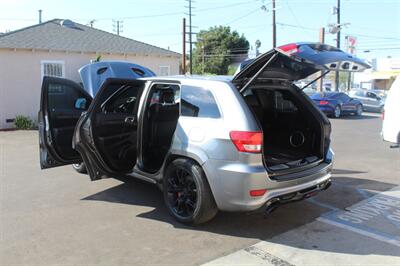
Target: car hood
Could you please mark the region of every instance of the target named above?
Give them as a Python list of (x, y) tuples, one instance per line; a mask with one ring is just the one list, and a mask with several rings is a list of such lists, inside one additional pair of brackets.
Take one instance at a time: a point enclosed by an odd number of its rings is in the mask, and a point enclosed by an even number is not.
[(243, 84), (250, 79), (275, 55), (275, 57), (259, 76), (260, 79), (276, 78), (295, 81), (305, 78), (312, 74), (322, 70), (329, 71), (336, 71), (359, 72), (372, 67), (364, 61), (329, 45), (318, 43), (294, 43), (281, 46), (273, 49), (268, 52), (261, 55), (251, 61), (247, 60), (240, 70), (236, 74), (231, 81), (237, 85)]
[(127, 62), (119, 61), (104, 61), (88, 64), (79, 69), (79, 73), (83, 84), (83, 87), (93, 98), (105, 80), (109, 78), (134, 79), (145, 77), (150, 77), (155, 76), (154, 72), (147, 68), (139, 65)]

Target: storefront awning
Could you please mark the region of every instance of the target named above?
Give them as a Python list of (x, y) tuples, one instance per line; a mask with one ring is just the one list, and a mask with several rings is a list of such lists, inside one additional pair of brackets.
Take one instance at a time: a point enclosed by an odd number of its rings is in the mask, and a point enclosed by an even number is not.
[(380, 71), (372, 72), (370, 78), (371, 76), (371, 80), (382, 79), (389, 79), (398, 75), (400, 75), (400, 70), (393, 70), (391, 71)]

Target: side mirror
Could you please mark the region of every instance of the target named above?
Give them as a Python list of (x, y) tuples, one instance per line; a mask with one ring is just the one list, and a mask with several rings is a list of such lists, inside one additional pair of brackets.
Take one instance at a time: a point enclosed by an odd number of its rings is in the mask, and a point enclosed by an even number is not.
[(87, 108), (87, 100), (84, 98), (78, 98), (75, 102), (75, 109), (82, 110), (86, 110)]

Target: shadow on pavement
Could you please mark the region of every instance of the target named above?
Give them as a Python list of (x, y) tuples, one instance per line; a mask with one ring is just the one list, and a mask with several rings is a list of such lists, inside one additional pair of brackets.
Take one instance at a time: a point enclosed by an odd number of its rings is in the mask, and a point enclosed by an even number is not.
[(354, 115), (344, 115), (339, 118), (339, 119), (346, 120), (359, 120), (376, 119), (380, 119), (379, 113), (378, 115), (364, 114), (360, 116)]
[[(156, 186), (142, 181), (131, 178), (117, 178), (124, 183), (84, 198), (82, 200), (102, 201), (123, 204), (153, 207), (154, 209), (149, 212), (137, 214), (137, 217), (154, 220), (170, 224), (179, 229), (207, 231), (212, 233), (239, 237), (244, 238), (252, 238), (262, 240), (268, 239), (288, 231), (312, 222), (322, 214), (330, 211), (329, 206), (336, 208), (343, 209), (365, 199), (365, 195), (361, 195), (354, 187), (362, 187), (367, 189), (384, 190), (388, 190), (396, 185), (377, 181), (344, 176), (333, 177), (333, 184), (331, 188), (313, 198), (325, 205), (320, 205), (307, 201), (302, 201), (282, 206), (268, 216), (262, 213), (253, 212), (251, 213), (237, 213), (219, 212), (217, 216), (211, 221), (205, 224), (194, 226), (186, 226), (176, 221), (168, 212), (164, 204), (162, 193)], [(352, 250), (345, 250), (340, 247), (331, 246), (328, 251), (333, 252), (354, 254)], [(365, 172), (339, 169), (335, 169), (336, 174), (358, 174)], [(375, 254), (392, 255), (390, 250), (381, 250), (371, 253)]]

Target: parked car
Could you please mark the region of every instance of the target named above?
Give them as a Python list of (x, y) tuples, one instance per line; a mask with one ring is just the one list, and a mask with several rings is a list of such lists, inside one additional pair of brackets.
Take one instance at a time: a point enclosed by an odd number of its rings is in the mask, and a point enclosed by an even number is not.
[(79, 84), (64, 79), (45, 77), (43, 81), (39, 119), (40, 145), (40, 164), (43, 169), (84, 161), (91, 181), (118, 175), (127, 175), (156, 184), (163, 190), (165, 204), (170, 213), (180, 222), (198, 224), (212, 219), (218, 211), (250, 211), (262, 208), (271, 211), (281, 204), (308, 198), (330, 186), (333, 155), (330, 145), (331, 124), (326, 117), (298, 87), (291, 83), (323, 69), (341, 69), (362, 70), (369, 66), (361, 60), (328, 45), (301, 43), (282, 46), (265, 53), (250, 63), (232, 78), (224, 77), (156, 77), (133, 79), (107, 78), (93, 99)]
[(311, 98), (320, 109), (322, 111), (329, 116), (336, 118), (338, 118), (345, 114), (353, 114), (361, 117), (363, 111), (363, 107), (362, 103), (358, 100), (350, 97), (346, 94), (342, 92), (320, 92), (312, 95)]
[(349, 92), (349, 96), (360, 101), (362, 103), (363, 109), (364, 111), (377, 112), (381, 113), (383, 111), (384, 105), (384, 100), (377, 94), (373, 91), (359, 90), (355, 90), (357, 91), (351, 91)]
[(384, 112), (382, 116), (383, 117), (382, 134), (383, 140), (390, 142), (394, 144), (392, 147), (399, 147), (400, 143), (400, 77), (397, 76), (388, 93), (386, 98)]
[[(110, 78), (116, 78), (135, 79), (143, 77), (151, 77), (156, 76), (153, 71), (143, 66), (128, 62), (124, 61), (101, 61), (88, 64), (80, 68), (78, 71), (80, 75), (82, 83), (82, 89), (88, 93), (92, 99), (96, 95), (104, 81)], [(87, 173), (86, 167), (83, 162), (72, 164), (72, 166), (77, 172), (82, 173)], [(86, 102), (82, 101), (78, 104), (87, 104)], [(81, 108), (77, 108), (78, 110)]]

